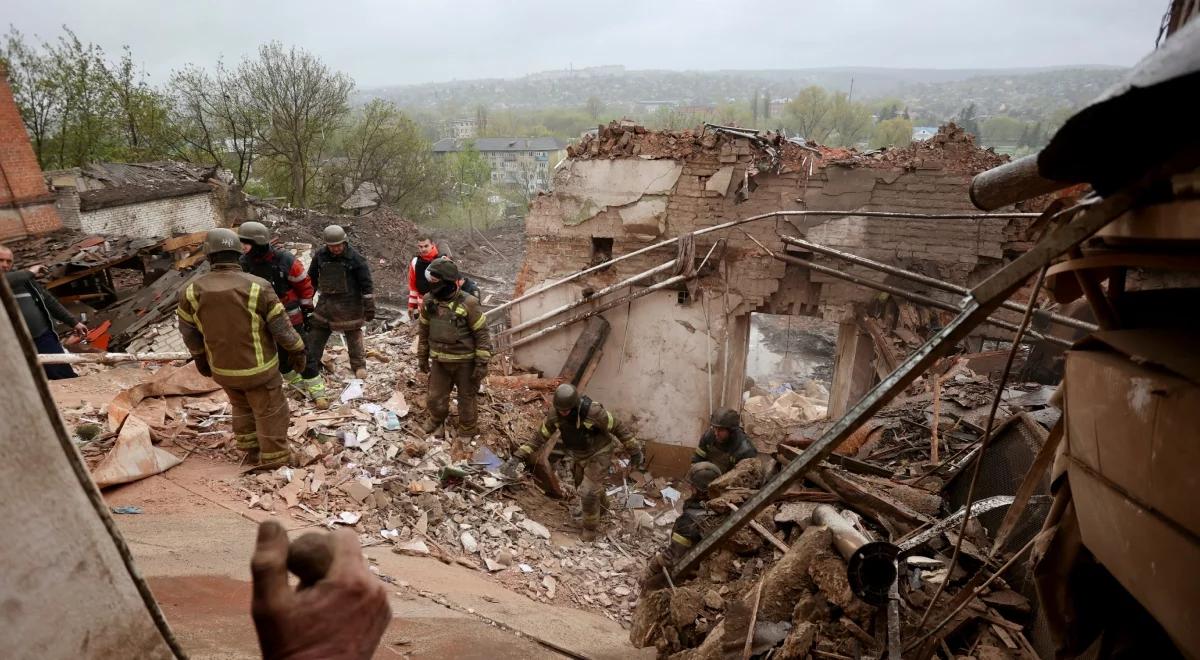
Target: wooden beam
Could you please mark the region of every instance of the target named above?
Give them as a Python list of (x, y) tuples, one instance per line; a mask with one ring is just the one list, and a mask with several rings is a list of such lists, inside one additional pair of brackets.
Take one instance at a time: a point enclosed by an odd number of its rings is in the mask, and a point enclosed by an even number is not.
[(558, 376), (564, 381), (579, 386), (590, 365), (597, 360), (602, 347), (608, 336), (611, 329), (609, 322), (602, 316), (597, 315), (588, 319), (584, 325), (583, 331), (577, 340), (566, 360)]

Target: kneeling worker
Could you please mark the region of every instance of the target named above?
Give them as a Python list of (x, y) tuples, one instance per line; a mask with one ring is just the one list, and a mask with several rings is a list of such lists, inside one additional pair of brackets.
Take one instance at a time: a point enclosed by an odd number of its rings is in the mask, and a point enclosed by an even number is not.
[(458, 390), (459, 435), (469, 437), (478, 435), (476, 397), (479, 384), (486, 375), (491, 355), (491, 340), (486, 318), (477, 298), (460, 290), (461, 274), (456, 264), (444, 257), (439, 257), (430, 264), (424, 273), (432, 288), (423, 297), (419, 311), (418, 344), (418, 369), (429, 374), (427, 407), (430, 415), (421, 429), (429, 435), (441, 427), (449, 413), (449, 397), (454, 387)]
[(729, 408), (719, 408), (712, 413), (710, 420), (711, 426), (702, 437), (691, 460), (693, 464), (707, 462), (716, 466), (722, 474), (728, 471), (744, 459), (758, 457), (758, 451), (750, 441), (741, 427), (740, 414)]
[(581, 538), (586, 541), (595, 540), (603, 509), (608, 507), (604, 481), (611, 465), (612, 454), (619, 443), (630, 455), (631, 464), (639, 469), (643, 462), (642, 445), (629, 428), (621, 423), (598, 402), (580, 394), (572, 384), (561, 384), (555, 391), (551, 408), (543, 423), (530, 442), (519, 447), (517, 456), (527, 462), (556, 431), (561, 433), (564, 448), (573, 460), (572, 476), (581, 500), (583, 531)]
[(663, 568), (668, 569), (681, 558), (727, 515), (712, 512), (706, 506), (709, 485), (722, 473), (719, 467), (709, 462), (700, 462), (692, 464), (685, 478), (693, 491), (684, 502), (682, 514), (674, 522), (668, 547), (649, 560), (641, 581), (644, 590), (653, 590), (666, 586)]
[(180, 333), (201, 374), (212, 377), (226, 392), (232, 407), (232, 426), (238, 448), (247, 452), (251, 466), (262, 469), (283, 466), (290, 462), (291, 455), (287, 440), (289, 410), (278, 366), (281, 357), (276, 350), (276, 344), (287, 351), (287, 360), (293, 370), (304, 370), (307, 359), (303, 340), (290, 323), (288, 316), (270, 284), (261, 278), (243, 272), (239, 264), (242, 248), (238, 235), (230, 229), (218, 228), (208, 232), (204, 245), (212, 271), (198, 278), (180, 293), (177, 309)]

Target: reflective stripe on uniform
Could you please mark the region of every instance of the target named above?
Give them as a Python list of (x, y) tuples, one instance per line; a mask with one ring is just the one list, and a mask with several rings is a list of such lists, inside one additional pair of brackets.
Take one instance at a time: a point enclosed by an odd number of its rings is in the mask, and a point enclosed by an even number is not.
[(203, 334), (203, 329), (199, 314), (199, 306), (194, 289), (194, 283), (188, 285), (185, 294), (186, 298), (191, 306), (191, 313), (194, 319), (194, 323)]
[(182, 307), (177, 306), (176, 311), (177, 316), (187, 322), (193, 324), (196, 322), (193, 316), (184, 311)]
[[(268, 322), (272, 320), (275, 316), (277, 316), (286, 312), (286, 310), (282, 303), (277, 303), (269, 312), (267, 316)], [(299, 311), (297, 307), (297, 312)]]
[(481, 358), (486, 360), (491, 358), (492, 354), (490, 351), (480, 349), (476, 349), (473, 355), (477, 358)]
[(432, 358), (447, 361), (472, 361), (475, 357), (474, 353), (459, 354), (451, 353), (445, 353), (431, 350), (430, 354)]
[(230, 369), (220, 368), (210, 364), (210, 368), (213, 373), (218, 375), (235, 377), (238, 376), (253, 376), (278, 366), (279, 358), (276, 354), (272, 359), (261, 365), (244, 369)]
[(473, 324), (472, 329), (476, 331), (480, 330), (486, 326), (487, 321), (485, 316), (481, 314), (475, 323)]
[(608, 411), (606, 411), (607, 417), (607, 428), (606, 430), (610, 431), (613, 429), (615, 422), (613, 415)]
[(259, 452), (260, 461), (266, 462), (275, 460), (290, 455), (290, 450), (287, 449), (274, 452)]
[(549, 439), (551, 435), (551, 432), (544, 423), (543, 423), (540, 429), (541, 434), (545, 439)]
[(468, 311), (466, 307), (455, 303), (451, 302), (448, 306), (455, 314), (464, 317), (468, 315)]
[(673, 533), (671, 537), (672, 541), (673, 542), (686, 547), (691, 547), (693, 542), (681, 535), (677, 533)]
[(247, 434), (234, 435), (237, 447), (241, 449), (252, 449), (258, 447), (257, 433), (252, 432)]
[(706, 452), (702, 449), (700, 448), (696, 448), (695, 453), (699, 457), (703, 458), (707, 456)]
[(247, 309), (250, 317), (251, 337), (255, 352), (256, 368), (264, 364), (264, 354), (261, 339), (261, 319), (256, 312), (257, 303), (261, 288), (257, 281), (251, 284), (247, 305)]

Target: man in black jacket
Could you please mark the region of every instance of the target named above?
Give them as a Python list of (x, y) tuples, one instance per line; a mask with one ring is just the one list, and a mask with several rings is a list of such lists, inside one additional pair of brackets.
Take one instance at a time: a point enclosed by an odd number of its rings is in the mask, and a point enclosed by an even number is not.
[(373, 284), (367, 261), (348, 244), (345, 229), (336, 225), (329, 225), (323, 232), (325, 245), (314, 254), (307, 273), (319, 296), (314, 312), (310, 319), (310, 330), (306, 342), (310, 349), (310, 364), (319, 364), (329, 338), (335, 330), (345, 334), (351, 368), (357, 378), (366, 378), (365, 350), (363, 340), (363, 326), (375, 316)]
[[(73, 328), (76, 333), (83, 334), (89, 332), (85, 324), (65, 309), (60, 302), (43, 287), (29, 270), (13, 270), (14, 262), (12, 250), (0, 244), (0, 268), (13, 292), (31, 336), (39, 353), (52, 354), (65, 352), (54, 329), (53, 321), (57, 320)], [(48, 379), (75, 378), (76, 374), (69, 364), (42, 365)]]
[(741, 426), (740, 415), (734, 410), (727, 408), (719, 408), (710, 416), (711, 427), (701, 438), (692, 458), (692, 463), (708, 462), (714, 464), (722, 474), (727, 472), (743, 459), (757, 457), (758, 451), (746, 436)]

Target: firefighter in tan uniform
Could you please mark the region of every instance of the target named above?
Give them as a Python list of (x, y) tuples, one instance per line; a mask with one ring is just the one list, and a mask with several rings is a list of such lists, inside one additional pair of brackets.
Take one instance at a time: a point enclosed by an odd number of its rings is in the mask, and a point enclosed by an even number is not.
[(478, 435), (476, 398), (479, 384), (487, 374), (487, 367), (491, 357), (491, 340), (485, 317), (478, 300), (460, 289), (462, 277), (456, 264), (444, 257), (438, 257), (427, 267), (425, 274), (431, 285), (431, 291), (424, 295), (419, 310), (418, 366), (421, 372), (429, 374), (427, 405), (430, 415), (421, 429), (426, 433), (433, 433), (441, 427), (448, 415), (450, 393), (456, 387), (458, 392), (459, 434), (468, 437)]
[[(259, 277), (244, 273), (239, 264), (242, 248), (237, 234), (230, 229), (218, 228), (208, 232), (205, 245), (212, 271), (198, 278), (181, 293), (177, 309), (180, 332), (200, 372), (213, 378), (226, 392), (232, 407), (232, 426), (238, 448), (247, 452), (250, 465), (257, 468), (271, 468), (289, 464), (291, 456), (287, 440), (289, 410), (278, 366), (281, 359), (287, 359), (293, 370), (301, 371), (307, 362), (304, 341), (293, 327), (271, 284)], [(277, 354), (276, 343), (287, 352), (286, 358)]]
[(580, 538), (589, 542), (596, 537), (603, 509), (608, 508), (604, 481), (611, 465), (612, 455), (619, 443), (629, 454), (632, 466), (639, 469), (643, 462), (642, 445), (628, 426), (621, 423), (599, 403), (581, 395), (573, 385), (561, 384), (555, 391), (552, 406), (540, 428), (529, 442), (519, 447), (517, 457), (527, 462), (556, 431), (561, 434), (564, 449), (572, 458), (572, 476), (581, 501), (583, 530)]

